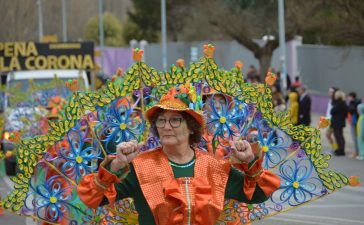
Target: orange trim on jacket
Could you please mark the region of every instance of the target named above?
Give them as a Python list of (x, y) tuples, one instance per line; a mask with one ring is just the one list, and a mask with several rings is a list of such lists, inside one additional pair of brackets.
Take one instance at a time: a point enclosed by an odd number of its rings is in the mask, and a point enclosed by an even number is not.
[(196, 157), (194, 177), (182, 178), (175, 178), (167, 157), (161, 148), (157, 148), (156, 150), (140, 154), (140, 155), (132, 161), (143, 193), (154, 216), (157, 225), (187, 224), (188, 219), (192, 224), (207, 225), (215, 223), (223, 208), (225, 190), (231, 166), (228, 162), (218, 160), (211, 155), (202, 152), (198, 150), (195, 151)]

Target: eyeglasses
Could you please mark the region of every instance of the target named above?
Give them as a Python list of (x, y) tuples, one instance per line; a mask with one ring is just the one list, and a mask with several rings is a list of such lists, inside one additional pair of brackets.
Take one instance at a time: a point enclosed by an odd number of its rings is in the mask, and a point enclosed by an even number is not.
[(181, 123), (183, 120), (183, 118), (179, 117), (175, 117), (177, 118), (170, 118), (169, 120), (162, 118), (158, 118), (155, 123), (156, 127), (159, 128), (164, 128), (166, 124), (167, 120), (172, 128), (176, 128), (180, 127)]

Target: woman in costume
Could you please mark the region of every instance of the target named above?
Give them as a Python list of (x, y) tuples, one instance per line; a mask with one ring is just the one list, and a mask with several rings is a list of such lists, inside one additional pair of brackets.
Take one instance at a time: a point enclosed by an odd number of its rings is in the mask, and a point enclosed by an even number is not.
[(234, 157), (240, 161), (243, 172), (239, 171), (231, 166), (229, 162), (216, 159), (213, 155), (201, 151), (196, 146), (200, 141), (205, 122), (203, 115), (189, 107), (190, 100), (189, 89), (182, 85), (172, 89), (154, 106), (147, 111), (146, 116), (156, 134), (160, 139), (161, 146), (147, 152), (138, 154), (144, 143), (128, 142), (123, 142), (116, 147), (117, 155), (113, 158), (107, 158), (102, 164), (97, 174), (88, 174), (78, 185), (77, 190), (81, 200), (90, 208), (96, 208), (100, 205), (108, 203), (112, 205), (115, 201), (128, 197), (134, 198), (135, 206), (139, 216), (139, 224), (165, 224), (215, 224), (223, 209), (224, 199), (235, 199), (241, 202), (256, 203), (265, 201), (280, 185), (279, 177), (262, 168), (262, 152), (256, 145), (251, 145), (246, 141), (229, 141)]

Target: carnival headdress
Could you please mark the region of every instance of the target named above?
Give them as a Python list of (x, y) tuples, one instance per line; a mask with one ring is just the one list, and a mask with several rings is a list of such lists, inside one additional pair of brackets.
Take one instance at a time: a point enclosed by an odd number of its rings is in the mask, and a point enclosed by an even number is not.
[[(229, 71), (218, 68), (213, 58), (215, 47), (211, 45), (204, 45), (204, 57), (186, 68), (182, 59), (167, 72), (157, 71), (141, 61), (143, 50), (133, 49), (133, 57), (136, 63), (127, 70), (124, 76), (117, 76), (106, 83), (105, 87), (93, 92), (75, 92), (68, 100), (68, 104), (64, 108), (64, 118), (59, 121), (49, 121), (50, 129), (48, 134), (20, 140), (17, 146), (17, 160), (19, 171), (13, 179), (15, 189), (2, 200), (4, 208), (36, 219), (58, 223), (65, 220), (74, 223), (91, 223), (91, 221), (106, 221), (110, 223), (132, 224), (138, 219), (131, 200), (123, 200), (115, 203), (116, 209), (103, 207), (93, 210), (82, 204), (74, 190), (83, 175), (97, 171), (98, 167), (97, 161), (114, 152), (108, 150), (108, 146), (114, 146), (120, 142), (134, 140), (145, 140), (145, 150), (158, 144), (156, 137), (148, 137), (148, 130), (142, 112), (138, 120), (133, 119), (133, 104), (119, 99), (130, 95), (135, 91), (139, 91), (138, 100), (142, 111), (149, 119), (157, 108), (183, 110), (191, 114), (199, 123), (204, 124), (204, 119), (198, 111), (201, 110), (202, 85), (206, 83), (211, 88), (234, 98), (234, 107), (224, 107), (226, 111), (212, 110), (206, 120), (206, 129), (214, 144), (225, 148), (224, 141), (236, 138), (245, 139), (251, 130), (257, 130), (255, 140), (262, 146), (264, 157), (263, 166), (281, 177), (281, 186), (265, 203), (250, 205), (233, 201), (227, 201), (219, 222), (223, 223), (232, 218), (228, 213), (239, 211), (237, 220), (241, 223), (246, 223), (282, 212), (324, 196), (349, 184), (349, 180), (345, 175), (329, 170), (327, 162), (330, 156), (321, 154), (320, 131), (314, 127), (295, 126), (291, 123), (288, 113), (274, 113), (269, 85), (273, 85), (275, 78), (273, 74), (269, 74), (266, 80), (267, 84), (244, 83), (242, 71), (242, 63), (236, 62), (235, 67)], [(59, 154), (55, 156), (47, 154), (50, 146), (61, 146), (54, 150)], [(57, 172), (46, 180), (44, 174), (50, 175), (49, 171)], [(321, 120), (320, 128), (328, 124), (327, 120)], [(54, 145), (59, 142), (68, 142), (68, 145)]]

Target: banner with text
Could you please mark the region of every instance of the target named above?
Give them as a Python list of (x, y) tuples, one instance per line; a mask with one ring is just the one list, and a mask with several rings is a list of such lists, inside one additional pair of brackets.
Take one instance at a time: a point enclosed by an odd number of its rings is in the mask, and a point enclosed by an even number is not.
[(69, 43), (46, 43), (24, 42), (2, 42), (0, 45), (0, 72), (27, 70), (36, 70), (59, 69), (94, 69), (94, 44), (91, 42)]

